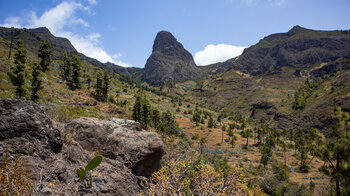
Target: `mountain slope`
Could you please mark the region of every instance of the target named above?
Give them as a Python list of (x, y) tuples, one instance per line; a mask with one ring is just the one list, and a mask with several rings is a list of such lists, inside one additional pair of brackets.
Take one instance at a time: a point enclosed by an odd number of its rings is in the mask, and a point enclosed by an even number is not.
[[(127, 68), (120, 66), (114, 64), (109, 62), (103, 63), (93, 58), (85, 56), (84, 54), (78, 52), (70, 42), (68, 39), (64, 38), (56, 37), (45, 27), (39, 27), (41, 28), (27, 29), (19, 29), (15, 28), (13, 29), (14, 35), (14, 47), (17, 40), (21, 38), (24, 42), (24, 45), (27, 50), (33, 52), (38, 51), (41, 43), (46, 40), (50, 41), (53, 49), (53, 59), (63, 59), (63, 53), (66, 52), (69, 54), (78, 53), (81, 60), (85, 60), (90, 63), (101, 68), (120, 73), (135, 75), (142, 73), (142, 69), (138, 68)], [(0, 27), (0, 36), (9, 41), (11, 38), (11, 28)], [(35, 56), (32, 57), (35, 58)]]
[(334, 104), (341, 106), (344, 111), (350, 111), (350, 61), (350, 38), (349, 31), (318, 31), (306, 29), (296, 26), (286, 33), (274, 34), (266, 37), (256, 44), (245, 50), (241, 56), (222, 63), (215, 64), (200, 68), (210, 76), (196, 84), (180, 83), (168, 91), (185, 97), (189, 97), (207, 107), (229, 114), (241, 114), (258, 123), (263, 122), (281, 129), (309, 128), (314, 127), (326, 132), (332, 125), (329, 114)]
[(231, 68), (253, 75), (257, 75), (271, 72), (281, 68), (281, 67), (286, 66), (292, 67), (298, 69), (305, 69), (324, 62), (331, 62), (339, 58), (350, 58), (350, 36), (349, 31), (317, 31), (303, 28), (299, 26), (296, 26), (286, 33), (273, 34), (264, 38), (254, 45), (245, 50), (241, 56), (235, 61), (227, 61), (222, 65)]
[(167, 81), (179, 81), (192, 79), (201, 77), (201, 73), (200, 69), (196, 66), (192, 56), (176, 39), (171, 33), (164, 31), (160, 31), (157, 35), (154, 42), (152, 54), (148, 59), (145, 66), (143, 76), (143, 80), (152, 84), (160, 84)]

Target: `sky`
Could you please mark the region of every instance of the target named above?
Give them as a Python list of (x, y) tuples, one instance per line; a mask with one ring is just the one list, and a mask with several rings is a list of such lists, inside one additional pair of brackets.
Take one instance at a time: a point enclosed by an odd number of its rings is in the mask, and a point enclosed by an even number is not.
[(227, 60), (241, 54), (245, 48), (253, 45), (266, 36), (275, 33), (286, 32), (294, 26), (299, 25), (306, 28), (321, 30), (333, 30), (350, 29), (350, 0), (344, 0), (10, 0), (0, 0), (0, 26), (33, 28), (45, 26), (56, 36), (68, 38), (76, 49), (87, 56), (95, 58), (102, 62), (110, 62), (127, 67), (144, 67), (147, 59), (152, 52), (153, 43), (157, 32), (164, 30), (171, 32), (184, 47), (192, 54), (197, 65), (206, 65)]

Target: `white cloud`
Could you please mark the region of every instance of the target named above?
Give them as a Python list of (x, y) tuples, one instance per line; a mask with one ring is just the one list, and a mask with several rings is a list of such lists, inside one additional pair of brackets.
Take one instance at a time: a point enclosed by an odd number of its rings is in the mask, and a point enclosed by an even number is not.
[(19, 28), (21, 27), (20, 20), (22, 20), (18, 17), (10, 17), (5, 19), (5, 23), (0, 26), (12, 27)]
[[(94, 58), (102, 62), (111, 62), (118, 65), (130, 67), (131, 65), (120, 60), (121, 54), (116, 58), (112, 55), (108, 54), (99, 44), (99, 38), (102, 36), (98, 33), (92, 33), (85, 36), (80, 35), (76, 33), (65, 30), (67, 26), (68, 27), (82, 26), (88, 28), (89, 24), (81, 18), (76, 16), (76, 12), (80, 10), (90, 12), (90, 8), (86, 7), (79, 3), (72, 1), (64, 1), (55, 7), (48, 10), (38, 17), (34, 11), (30, 12), (29, 17), (10, 17), (5, 19), (5, 23), (0, 26), (13, 27), (22, 27), (33, 28), (45, 26), (50, 30), (52, 34), (56, 36), (68, 38), (76, 49), (87, 56)], [(95, 0), (89, 0), (90, 4), (95, 4), (98, 2)]]
[(275, 6), (282, 6), (286, 4), (287, 0), (269, 0), (270, 4), (270, 5)]
[(212, 45), (214, 44), (210, 44), (203, 48), (205, 49), (195, 53), (194, 59), (197, 65), (207, 65), (215, 63), (222, 62), (235, 57), (241, 55), (243, 51), (246, 47), (236, 46), (224, 44)]
[(97, 4), (97, 0), (89, 0), (87, 1), (91, 4)]

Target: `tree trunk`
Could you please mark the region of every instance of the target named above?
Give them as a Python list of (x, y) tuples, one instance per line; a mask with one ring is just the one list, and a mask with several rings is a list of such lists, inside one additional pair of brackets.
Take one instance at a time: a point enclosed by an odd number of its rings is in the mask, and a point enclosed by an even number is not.
[(12, 58), (11, 57), (12, 48), (13, 42), (13, 37), (14, 35), (13, 28), (11, 28), (11, 37), (10, 46), (8, 59)]
[(340, 191), (340, 187), (339, 176), (338, 177), (339, 173), (339, 163), (340, 159), (339, 152), (337, 152), (337, 156), (336, 171), (336, 195), (339, 196), (341, 195)]
[(224, 131), (222, 131), (222, 142), (220, 143), (224, 143), (223, 142)]
[(249, 138), (247, 136), (246, 140), (247, 139), (246, 143), (246, 147), (248, 147)]
[(286, 154), (286, 150), (284, 153), (284, 164), (286, 168), (287, 165)]

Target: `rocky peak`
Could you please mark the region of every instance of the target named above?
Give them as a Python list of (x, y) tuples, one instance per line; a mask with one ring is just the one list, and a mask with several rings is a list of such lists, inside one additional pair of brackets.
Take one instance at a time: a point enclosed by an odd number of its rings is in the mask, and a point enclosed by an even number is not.
[(153, 52), (155, 52), (157, 51), (165, 55), (172, 56), (180, 56), (184, 57), (186, 56), (187, 58), (192, 56), (184, 49), (184, 48), (182, 44), (178, 42), (176, 38), (169, 32), (165, 31), (162, 31), (158, 33), (155, 39), (153, 47)]
[(295, 26), (287, 32), (288, 36), (292, 36), (300, 32), (300, 31), (307, 30), (307, 29), (302, 27), (298, 25)]
[(152, 54), (148, 59), (146, 63), (145, 68), (143, 75), (143, 80), (155, 84), (159, 84), (168, 81), (173, 81), (186, 80), (200, 77), (201, 73), (198, 67), (196, 67), (195, 63), (191, 54), (184, 48), (182, 44), (178, 42), (174, 36), (170, 32), (164, 31), (160, 31), (157, 35), (154, 42)]

